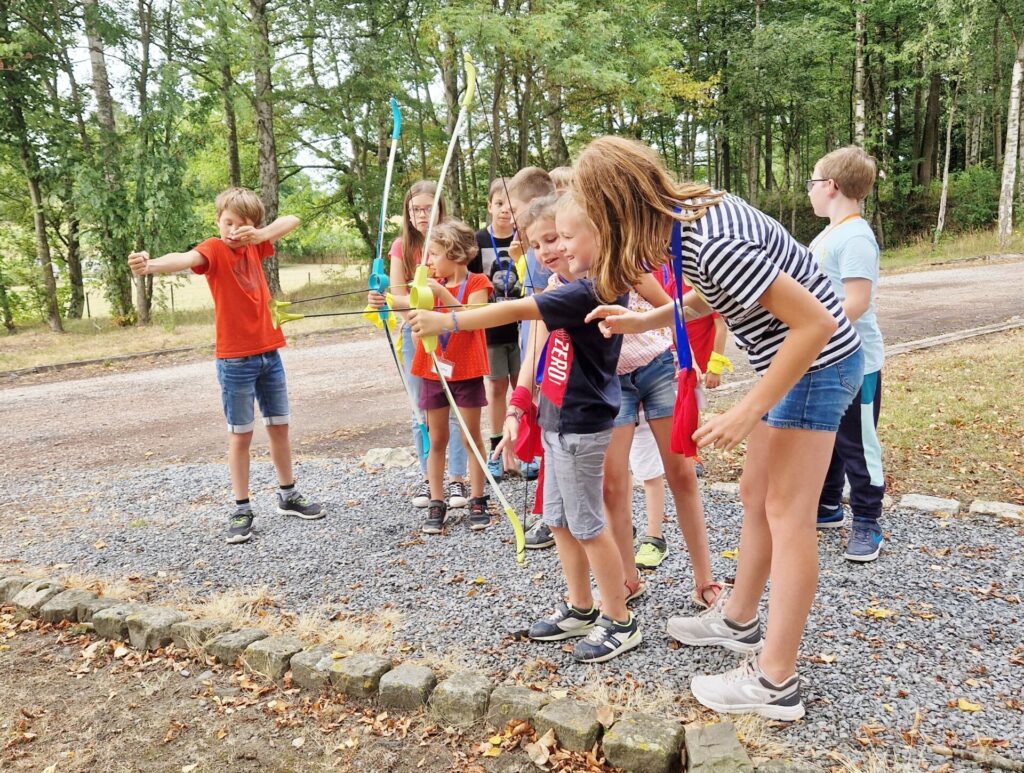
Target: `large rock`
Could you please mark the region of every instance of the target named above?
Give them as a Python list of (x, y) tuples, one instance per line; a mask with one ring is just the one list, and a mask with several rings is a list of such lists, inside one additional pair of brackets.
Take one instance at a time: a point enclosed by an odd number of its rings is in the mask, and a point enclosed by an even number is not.
[(231, 623), (225, 620), (217, 619), (192, 619), (174, 623), (171, 627), (172, 640), (176, 646), (188, 652), (203, 650), (205, 644), (214, 637), (231, 630)]
[(961, 504), (958, 500), (941, 498), (919, 494), (905, 494), (900, 501), (900, 507), (917, 510), (929, 513), (943, 513), (955, 515), (960, 511)]
[(11, 602), (16, 595), (26, 586), (32, 582), (32, 578), (18, 575), (0, 578), (0, 604)]
[(821, 768), (809, 763), (798, 760), (789, 761), (777, 760), (771, 760), (757, 766), (756, 773), (823, 773)]
[(370, 654), (358, 653), (333, 662), (329, 668), (330, 682), (339, 692), (353, 697), (368, 698), (376, 696), (381, 677), (392, 669), (390, 658)]
[(91, 621), (97, 634), (103, 638), (120, 641), (126, 640), (129, 634), (126, 618), (138, 610), (139, 605), (128, 603), (119, 603), (96, 612), (92, 617)]
[(13, 598), (11, 603), (15, 606), (17, 615), (23, 617), (34, 617), (39, 615), (41, 607), (54, 597), (65, 590), (64, 585), (49, 579), (38, 579), (24, 586)]
[(250, 645), (257, 641), (269, 637), (268, 631), (257, 628), (247, 628), (221, 634), (207, 641), (204, 648), (207, 653), (214, 656), (222, 663), (230, 666), (237, 660)]
[(605, 732), (602, 744), (606, 759), (615, 767), (650, 773), (670, 773), (680, 769), (682, 762), (682, 750), (684, 738), (683, 727), (677, 723), (644, 714), (627, 714)]
[(439, 717), (445, 722), (458, 725), (471, 725), (483, 719), (486, 715), (489, 698), (493, 687), (491, 680), (478, 673), (464, 671), (455, 674), (438, 684), (431, 697), (430, 704)]
[(717, 493), (730, 498), (738, 498), (740, 494), (739, 483), (733, 482), (723, 482), (719, 481), (711, 484), (708, 488), (709, 491)]
[(969, 512), (972, 514), (987, 515), (1008, 518), (1016, 520), (1024, 520), (1024, 506), (1018, 505), (1012, 503), (976, 500), (970, 505)]
[(294, 636), (284, 635), (269, 637), (256, 641), (245, 649), (243, 658), (246, 668), (277, 681), (281, 680), (289, 668), (289, 664), (293, 656), (302, 651), (304, 643)]
[(408, 663), (404, 663), (382, 675), (379, 684), (379, 700), (382, 705), (402, 709), (413, 710), (422, 708), (427, 702), (437, 683), (436, 677), (429, 667)]
[(79, 623), (88, 623), (92, 621), (95, 614), (100, 611), (123, 603), (121, 600), (108, 597), (97, 597), (90, 599), (84, 599), (77, 604), (75, 610), (76, 618)]
[(369, 449), (363, 458), (363, 465), (368, 468), (386, 468), (407, 467), (417, 463), (417, 458), (406, 448), (400, 447), (398, 448), (377, 448)]
[(571, 751), (585, 752), (590, 750), (598, 740), (601, 732), (601, 726), (597, 718), (596, 707), (567, 698), (551, 702), (538, 711), (533, 724), (538, 736), (542, 736), (550, 729), (554, 729), (555, 736), (560, 745)]
[(64, 621), (79, 622), (77, 610), (79, 605), (97, 599), (96, 593), (78, 589), (69, 589), (58, 594), (44, 604), (39, 611), (39, 615), (43, 620), (53, 623)]
[(293, 683), (303, 688), (314, 690), (319, 690), (329, 683), (330, 668), (335, 660), (332, 655), (333, 647), (329, 645), (320, 645), (295, 654), (290, 661)]
[(542, 693), (525, 687), (513, 685), (498, 686), (491, 692), (488, 709), (487, 722), (499, 729), (503, 729), (511, 720), (525, 720), (532, 723), (538, 711), (548, 703), (549, 699)]
[(166, 646), (172, 642), (171, 626), (187, 618), (184, 613), (171, 609), (155, 607), (142, 607), (135, 612), (127, 616), (125, 621), (128, 627), (129, 639), (132, 646), (140, 650), (155, 650)]
[(753, 767), (747, 752), (738, 739), (734, 725), (730, 722), (722, 722), (717, 724), (703, 725), (695, 723), (685, 727), (685, 741), (689, 773), (753, 773)]

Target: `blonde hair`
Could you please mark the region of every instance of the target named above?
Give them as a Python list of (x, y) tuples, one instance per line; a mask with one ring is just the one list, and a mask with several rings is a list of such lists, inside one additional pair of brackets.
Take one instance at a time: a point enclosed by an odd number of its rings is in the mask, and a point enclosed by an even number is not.
[(848, 198), (862, 201), (869, 195), (876, 179), (877, 167), (875, 159), (858, 146), (850, 145), (830, 152), (820, 159), (816, 165), (820, 177), (833, 180), (841, 193)]
[(542, 220), (554, 220), (558, 203), (561, 197), (557, 194), (551, 194), (534, 199), (518, 217), (519, 227), (525, 236), (533, 225)]
[(215, 199), (215, 211), (217, 220), (219, 220), (223, 212), (229, 209), (243, 218), (251, 222), (258, 227), (262, 225), (265, 214), (265, 208), (260, 198), (254, 191), (239, 187), (232, 187), (221, 192)]
[[(421, 180), (411, 186), (404, 197), (401, 236), (403, 266), (407, 281), (411, 281), (416, 269), (418, 258), (422, 261), (424, 235), (413, 225), (409, 210), (411, 200), (418, 196), (427, 195), (433, 198), (438, 188), (433, 181)], [(447, 210), (443, 195), (438, 204), (438, 223), (445, 221)]]
[(549, 175), (552, 182), (558, 192), (563, 192), (568, 189), (572, 181), (574, 173), (573, 168), (569, 166), (560, 166), (550, 170)]
[(479, 250), (476, 240), (475, 232), (466, 224), (460, 220), (452, 218), (445, 220), (434, 227), (431, 233), (431, 242), (441, 247), (446, 258), (458, 264), (466, 265), (476, 256)]
[(644, 274), (665, 263), (673, 220), (691, 222), (702, 218), (709, 207), (717, 204), (723, 193), (711, 191), (710, 186), (693, 183), (676, 183), (668, 174), (658, 154), (643, 143), (621, 137), (607, 136), (592, 141), (577, 159), (571, 191), (594, 225), (599, 239), (598, 254), (590, 270), (597, 294), (604, 302), (610, 302), (629, 291)]
[(555, 193), (555, 187), (548, 172), (536, 166), (530, 166), (519, 170), (508, 183), (508, 195), (515, 198), (523, 203), (528, 203), (539, 197)]

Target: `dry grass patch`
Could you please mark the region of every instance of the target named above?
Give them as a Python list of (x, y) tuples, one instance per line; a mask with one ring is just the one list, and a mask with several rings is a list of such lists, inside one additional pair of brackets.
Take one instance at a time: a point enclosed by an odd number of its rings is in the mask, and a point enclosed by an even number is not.
[(945, 264), (951, 267), (962, 267), (966, 261), (992, 257), (1019, 258), (1024, 250), (1024, 236), (1013, 234), (1009, 243), (1004, 247), (999, 246), (997, 230), (993, 229), (965, 233), (941, 240), (937, 247), (932, 244), (931, 238), (921, 238), (901, 247), (884, 251), (881, 255), (881, 268), (884, 273), (900, 273), (938, 267)]

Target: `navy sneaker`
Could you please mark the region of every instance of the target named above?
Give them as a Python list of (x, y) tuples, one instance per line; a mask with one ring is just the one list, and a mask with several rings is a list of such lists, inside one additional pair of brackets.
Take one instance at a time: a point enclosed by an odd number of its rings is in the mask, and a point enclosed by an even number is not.
[(634, 614), (630, 613), (629, 620), (622, 624), (602, 616), (596, 623), (590, 634), (584, 639), (576, 644), (573, 651), (573, 657), (577, 662), (588, 663), (599, 663), (607, 661), (638, 646), (642, 641), (642, 635)]
[(817, 518), (817, 529), (832, 529), (841, 528), (844, 524), (844, 520), (845, 516), (842, 504), (834, 508), (829, 507), (819, 504)]
[(428, 515), (421, 528), (421, 531), (426, 534), (442, 534), (447, 508), (445, 502), (441, 500), (431, 500), (428, 510)]
[(595, 605), (588, 611), (581, 611), (563, 602), (559, 602), (553, 613), (531, 625), (528, 632), (528, 638), (539, 641), (558, 641), (574, 637), (585, 636), (590, 634), (599, 618), (599, 612)]
[(849, 539), (844, 557), (848, 560), (861, 563), (871, 562), (877, 559), (884, 541), (882, 530), (875, 521), (854, 519), (852, 526), (852, 533)]
[(253, 515), (251, 511), (244, 512), (238, 511), (233, 514), (230, 520), (228, 532), (226, 538), (226, 542), (230, 544), (237, 544), (246, 542), (252, 537), (252, 531)]

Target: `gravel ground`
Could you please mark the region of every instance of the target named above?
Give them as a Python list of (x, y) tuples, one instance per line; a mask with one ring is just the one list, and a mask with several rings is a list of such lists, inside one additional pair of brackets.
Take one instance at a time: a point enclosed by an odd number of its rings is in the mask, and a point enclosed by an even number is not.
[[(320, 522), (303, 522), (272, 515), (273, 471), (268, 463), (253, 464), (257, 536), (246, 546), (225, 545), (227, 476), (223, 464), (143, 465), (127, 473), (124, 468), (56, 472), (19, 491), (8, 479), (0, 483), (5, 519), (0, 531), (0, 562), (8, 568), (65, 566), (64, 571), (121, 579), (128, 575), (156, 577), (172, 591), (185, 587), (202, 594), (266, 585), (285, 609), (323, 608), (348, 613), (372, 613), (388, 606), (401, 614), (392, 654), (444, 653), (495, 675), (532, 678), (528, 664), (549, 661), (557, 686), (568, 689), (603, 680), (617, 685), (629, 674), (642, 685), (684, 692), (692, 674), (732, 667), (737, 657), (723, 651), (672, 649), (663, 628), (668, 615), (691, 608), (688, 565), (674, 524), (666, 529), (674, 551), (650, 579), (650, 594), (636, 603), (646, 639), (640, 648), (603, 666), (579, 667), (558, 646), (522, 642), (512, 637), (555, 603), (563, 588), (554, 551), (529, 552), (525, 569), (515, 565), (510, 528), (502, 517), (484, 533), (473, 533), (459, 520), (439, 539), (419, 536), (420, 512), (408, 506), (404, 492), (416, 481), (412, 470), (365, 471), (352, 460), (300, 460), (300, 488), (325, 500), (331, 515)], [(1021, 603), (1024, 569), (1024, 530), (978, 519), (940, 518), (897, 509), (888, 514), (889, 540), (881, 561), (862, 567), (841, 558), (844, 531), (822, 535), (821, 585), (802, 651), (808, 718), (778, 731), (780, 740), (801, 749), (837, 750), (856, 759), (866, 748), (857, 738), (875, 739), (884, 749), (904, 748), (901, 733), (913, 729), (918, 710), (921, 740), (966, 745), (980, 737), (1008, 740), (1007, 756), (1023, 757), (1024, 622)], [(741, 512), (737, 504), (712, 493), (705, 497), (716, 575), (732, 575), (735, 565), (721, 553), (736, 546)], [(515, 506), (522, 507), (523, 483), (505, 484)], [(973, 712), (956, 707), (959, 697), (982, 708)], [(634, 512), (644, 512), (638, 491)]]

